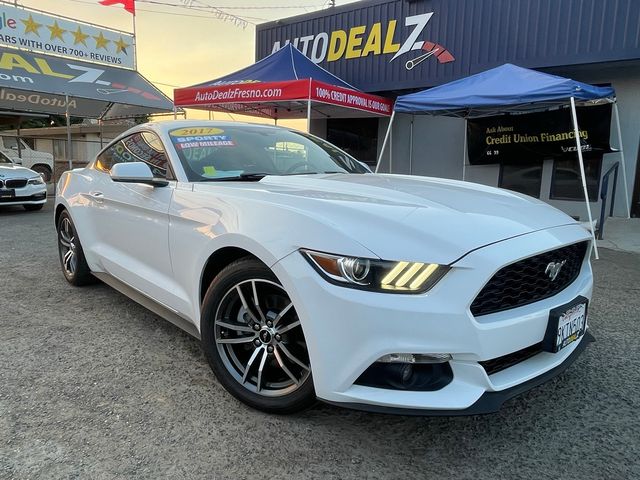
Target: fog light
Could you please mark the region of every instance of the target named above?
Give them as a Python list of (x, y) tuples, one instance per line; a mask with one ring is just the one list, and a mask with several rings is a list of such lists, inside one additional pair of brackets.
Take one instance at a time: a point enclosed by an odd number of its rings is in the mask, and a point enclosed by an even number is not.
[(397, 363), (420, 364), (426, 364), (445, 363), (451, 360), (452, 356), (448, 354), (433, 353), (429, 354), (417, 354), (397, 353), (393, 353), (382, 356), (376, 362), (387, 363)]

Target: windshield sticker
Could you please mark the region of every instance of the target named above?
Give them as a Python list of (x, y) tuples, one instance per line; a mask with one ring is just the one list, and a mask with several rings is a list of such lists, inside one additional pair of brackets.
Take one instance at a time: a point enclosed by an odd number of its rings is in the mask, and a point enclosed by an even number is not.
[(235, 146), (235, 144), (228, 135), (210, 135), (206, 136), (195, 136), (177, 137), (173, 139), (176, 144), (176, 148), (181, 149), (208, 147), (218, 147)]
[(169, 135), (173, 137), (191, 136), (210, 135), (218, 135), (224, 133), (224, 130), (219, 128), (207, 127), (189, 127), (187, 128), (183, 128), (175, 129), (169, 132)]

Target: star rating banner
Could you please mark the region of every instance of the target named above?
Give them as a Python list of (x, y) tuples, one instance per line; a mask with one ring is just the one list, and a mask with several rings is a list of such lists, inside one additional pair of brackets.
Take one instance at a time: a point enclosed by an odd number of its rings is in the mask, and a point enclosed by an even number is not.
[(118, 67), (134, 69), (136, 56), (135, 45), (135, 37), (131, 34), (52, 15), (47, 13), (15, 6), (0, 2), (0, 46), (5, 46), (77, 59), (87, 62), (105, 64)]

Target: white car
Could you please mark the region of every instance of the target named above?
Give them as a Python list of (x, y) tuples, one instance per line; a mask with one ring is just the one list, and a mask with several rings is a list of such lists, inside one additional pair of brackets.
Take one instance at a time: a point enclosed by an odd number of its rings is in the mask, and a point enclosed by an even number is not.
[(11, 159), (14, 163), (33, 170), (40, 174), (44, 181), (48, 183), (52, 180), (53, 176), (54, 158), (51, 153), (34, 150), (23, 140), (13, 136), (2, 135), (0, 138), (0, 152), (4, 154)]
[(582, 352), (592, 336), (587, 332), (587, 308), (592, 292), (590, 234), (570, 217), (540, 201), (508, 191), (453, 180), (373, 174), (346, 153), (312, 135), (273, 126), (197, 121), (140, 124), (113, 141), (87, 167), (65, 173), (59, 181), (55, 212), (62, 271), (72, 285), (89, 283), (96, 276), (199, 338), (214, 373), (228, 391), (247, 404), (268, 412), (289, 413), (305, 408), (317, 400), (374, 411), (426, 414), (475, 414), (495, 411), (508, 399), (560, 373)]
[(0, 152), (0, 206), (21, 205), (28, 211), (40, 210), (46, 202), (47, 189), (43, 179), (37, 172), (14, 164), (7, 156)]

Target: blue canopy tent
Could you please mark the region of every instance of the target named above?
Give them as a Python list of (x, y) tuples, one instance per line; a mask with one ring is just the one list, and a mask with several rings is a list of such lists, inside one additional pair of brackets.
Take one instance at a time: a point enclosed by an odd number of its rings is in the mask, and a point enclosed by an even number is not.
[[(588, 193), (576, 111), (576, 105), (591, 105), (605, 102), (613, 103), (621, 155), (623, 155), (618, 111), (615, 102), (615, 92), (613, 88), (593, 86), (573, 80), (528, 69), (508, 64), (439, 86), (426, 90), (398, 97), (396, 101), (387, 132), (385, 136), (375, 172), (379, 170), (383, 154), (390, 135), (396, 113), (416, 115), (433, 115), (458, 117), (467, 119), (490, 116), (507, 113), (524, 113), (566, 106), (570, 106), (582, 181), (590, 227), (594, 240), (594, 246), (596, 259), (598, 255)], [(625, 163), (622, 157), (622, 168), (628, 214), (629, 209)], [(465, 130), (463, 177), (464, 181), (467, 152), (466, 129)]]

